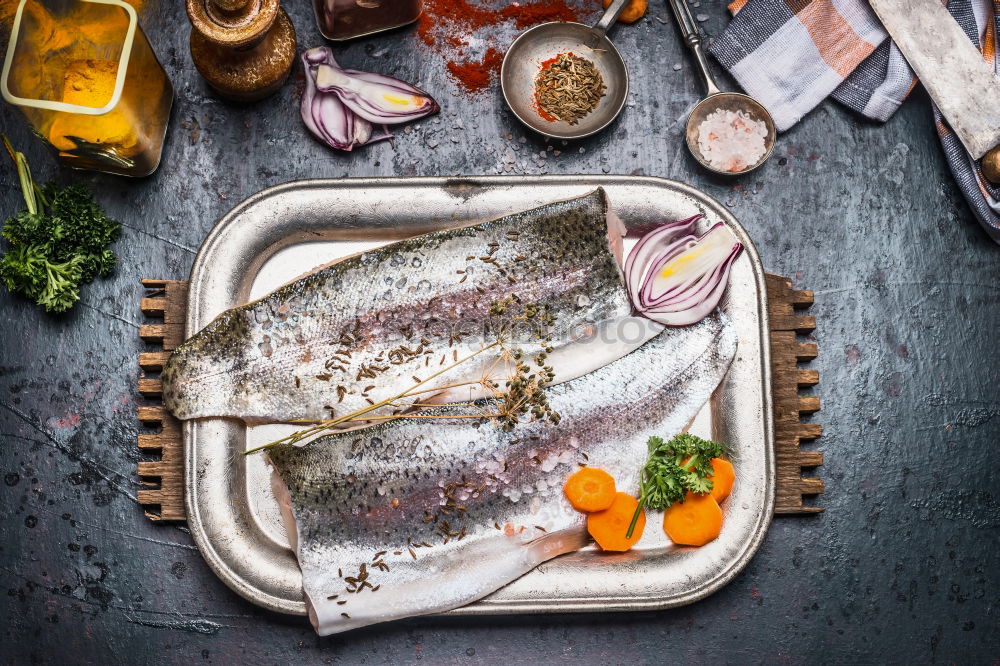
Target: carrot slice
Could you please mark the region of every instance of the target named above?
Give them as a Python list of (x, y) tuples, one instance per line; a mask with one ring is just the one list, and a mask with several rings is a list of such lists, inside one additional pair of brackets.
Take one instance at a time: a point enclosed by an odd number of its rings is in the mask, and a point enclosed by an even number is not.
[(640, 514), (631, 538), (626, 538), (627, 530), (638, 505), (638, 501), (627, 493), (615, 493), (613, 503), (605, 510), (592, 513), (588, 516), (587, 525), (589, 533), (603, 550), (621, 552), (629, 550), (641, 538), (646, 521), (644, 511)]
[[(618, 20), (619, 22), (631, 24), (643, 17), (648, 9), (648, 0), (631, 0), (619, 16)], [(611, 4), (612, 0), (603, 0), (603, 5), (606, 10)]]
[(610, 507), (615, 498), (615, 482), (612, 476), (603, 470), (588, 467), (584, 467), (569, 477), (564, 486), (564, 493), (575, 509), (585, 512), (591, 512), (603, 510)]
[(723, 521), (723, 514), (718, 504), (711, 494), (698, 495), (688, 492), (683, 502), (675, 502), (664, 512), (663, 528), (669, 538), (675, 543), (680, 545), (701, 546), (713, 540), (720, 534)]
[(710, 462), (713, 472), (709, 477), (713, 482), (713, 487), (710, 493), (713, 498), (720, 504), (730, 495), (735, 479), (735, 473), (733, 465), (729, 462), (720, 458), (713, 458)]

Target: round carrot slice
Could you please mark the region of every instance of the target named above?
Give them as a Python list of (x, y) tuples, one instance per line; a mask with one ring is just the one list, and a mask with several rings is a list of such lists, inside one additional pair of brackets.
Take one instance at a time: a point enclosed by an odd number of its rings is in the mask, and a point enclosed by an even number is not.
[(713, 480), (713, 487), (709, 494), (720, 504), (730, 495), (735, 479), (735, 473), (733, 465), (729, 462), (720, 458), (714, 458), (710, 462), (713, 471), (709, 478)]
[(569, 477), (564, 486), (564, 493), (575, 509), (585, 512), (601, 511), (608, 508), (614, 500), (616, 491), (613, 477), (605, 471), (596, 468), (584, 467)]
[(663, 527), (668, 537), (675, 543), (680, 545), (701, 546), (713, 540), (721, 533), (723, 514), (718, 504), (711, 494), (699, 495), (687, 492), (684, 502), (675, 502), (664, 512)]
[(644, 512), (640, 512), (631, 538), (626, 538), (627, 531), (638, 505), (638, 500), (625, 493), (616, 493), (612, 504), (605, 510), (592, 513), (588, 516), (587, 523), (588, 531), (603, 550), (621, 552), (629, 550), (641, 538), (646, 522)]

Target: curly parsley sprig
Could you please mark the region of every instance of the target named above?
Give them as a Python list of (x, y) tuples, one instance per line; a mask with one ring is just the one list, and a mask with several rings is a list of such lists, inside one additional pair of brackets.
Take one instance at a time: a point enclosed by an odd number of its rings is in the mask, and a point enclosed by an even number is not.
[(14, 150), (7, 138), (2, 136), (4, 146), (15, 163), (26, 209), (6, 219), (0, 232), (9, 247), (0, 257), (0, 280), (9, 290), (26, 296), (50, 312), (63, 312), (70, 309), (80, 297), (80, 288), (97, 277), (110, 275), (116, 263), (115, 256), (108, 246), (119, 237), (119, 223), (109, 218), (82, 184), (62, 188), (51, 182), (39, 188), (33, 179), (25, 155)]
[(657, 436), (651, 436), (648, 441), (649, 453), (640, 475), (640, 493), (639, 502), (626, 534), (626, 538), (630, 538), (643, 508), (658, 511), (664, 510), (675, 502), (683, 502), (687, 491), (703, 495), (711, 491), (713, 483), (709, 477), (712, 473), (711, 460), (722, 455), (722, 444), (700, 438), (689, 433), (680, 433), (667, 442)]

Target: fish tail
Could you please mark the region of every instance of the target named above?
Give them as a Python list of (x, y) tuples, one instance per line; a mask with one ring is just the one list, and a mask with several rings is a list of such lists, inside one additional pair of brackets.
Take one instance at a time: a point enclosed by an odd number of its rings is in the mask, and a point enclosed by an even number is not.
[(560, 555), (577, 551), (589, 544), (590, 538), (585, 527), (581, 526), (565, 530), (549, 533), (530, 542), (527, 547), (531, 558), (538, 563), (546, 561)]

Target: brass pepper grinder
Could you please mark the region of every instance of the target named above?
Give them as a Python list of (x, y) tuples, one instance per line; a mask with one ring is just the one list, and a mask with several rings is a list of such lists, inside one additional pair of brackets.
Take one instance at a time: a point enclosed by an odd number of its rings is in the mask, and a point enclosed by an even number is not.
[(277, 0), (186, 0), (186, 9), (193, 28), (190, 39), (190, 47), (194, 64), (199, 72), (219, 95), (232, 101), (247, 102), (259, 100), (276, 92), (285, 81), (291, 69), (296, 51), (296, 38), (293, 25)]
[(981, 171), (986, 179), (993, 184), (1000, 185), (1000, 144), (986, 153), (981, 161)]

